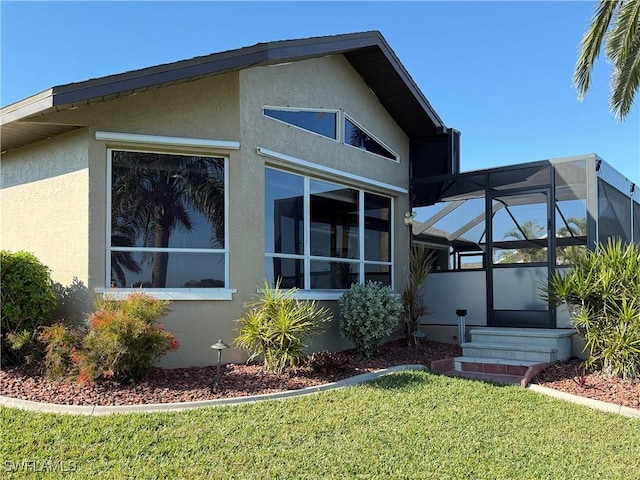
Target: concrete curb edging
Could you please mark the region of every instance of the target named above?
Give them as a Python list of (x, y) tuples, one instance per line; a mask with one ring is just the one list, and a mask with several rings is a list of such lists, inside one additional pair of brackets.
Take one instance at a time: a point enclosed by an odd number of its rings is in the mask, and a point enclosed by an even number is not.
[[(205, 407), (236, 405), (255, 403), (261, 401), (272, 400), (302, 396), (344, 387), (357, 385), (371, 381), (388, 374), (409, 370), (427, 370), (426, 366), (419, 364), (396, 366), (367, 373), (348, 378), (335, 382), (297, 390), (251, 396), (189, 402), (111, 406), (94, 406), (51, 404), (0, 396), (0, 405), (11, 408), (48, 413), (57, 413), (73, 415), (100, 416), (113, 414), (136, 413), (177, 412)], [(530, 384), (525, 388), (558, 399), (578, 404), (602, 411), (633, 418), (640, 418), (640, 410), (624, 406), (578, 396), (555, 390), (536, 384)]]
[(261, 401), (287, 398), (312, 394), (333, 389), (356, 385), (374, 380), (382, 376), (397, 372), (408, 370), (427, 370), (425, 366), (420, 364), (396, 366), (350, 377), (339, 381), (297, 390), (250, 396), (188, 402), (181, 402), (161, 404), (146, 404), (111, 406), (100, 406), (68, 405), (45, 403), (0, 396), (0, 405), (7, 407), (31, 411), (77, 415), (98, 416), (113, 414), (136, 413), (175, 412), (205, 407), (235, 405), (254, 403)]
[(614, 404), (570, 394), (539, 385), (535, 384), (529, 384), (527, 388), (535, 392), (544, 394), (551, 397), (578, 404), (602, 411), (617, 414), (628, 417), (636, 418), (640, 418), (640, 410), (629, 407)]

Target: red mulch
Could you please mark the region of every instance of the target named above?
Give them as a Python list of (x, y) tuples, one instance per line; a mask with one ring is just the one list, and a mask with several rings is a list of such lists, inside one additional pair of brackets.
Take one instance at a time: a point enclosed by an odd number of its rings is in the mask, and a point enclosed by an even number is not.
[(551, 365), (534, 378), (534, 382), (549, 388), (580, 396), (633, 408), (640, 409), (640, 379), (630, 380), (609, 377), (597, 371), (584, 372), (582, 361), (575, 359), (565, 362), (560, 362)]
[[(277, 375), (265, 373), (259, 364), (229, 364), (222, 367), (220, 385), (215, 389), (216, 366), (169, 369), (155, 368), (145, 380), (135, 385), (125, 385), (109, 381), (92, 384), (52, 381), (32, 369), (18, 368), (0, 370), (0, 395), (41, 402), (74, 405), (123, 405), (184, 402), (236, 397), (278, 392), (315, 386), (391, 366), (406, 364), (423, 364), (429, 366), (432, 361), (461, 355), (459, 346), (422, 340), (417, 357), (413, 346), (408, 347), (405, 341), (394, 341), (381, 346), (377, 354), (372, 359), (365, 359), (351, 351), (342, 353), (349, 358), (348, 367), (341, 373), (332, 375), (313, 372), (309, 367), (302, 367)], [(536, 382), (563, 391), (640, 409), (640, 381), (625, 381), (607, 378), (595, 373), (588, 375), (583, 389), (574, 382), (576, 363), (560, 363), (551, 366), (537, 377)]]

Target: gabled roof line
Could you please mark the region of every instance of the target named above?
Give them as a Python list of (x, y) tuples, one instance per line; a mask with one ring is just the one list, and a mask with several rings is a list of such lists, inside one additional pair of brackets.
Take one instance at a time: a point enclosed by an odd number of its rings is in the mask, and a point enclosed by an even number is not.
[[(356, 33), (259, 43), (252, 46), (192, 58), (73, 83), (57, 86), (7, 106), (0, 109), (0, 124), (5, 125), (37, 115), (49, 113), (51, 108), (62, 108), (129, 94), (165, 84), (179, 83), (210, 75), (259, 66), (263, 66), (343, 53), (365, 81), (376, 73), (363, 61), (357, 65), (359, 54), (374, 51), (378, 57), (383, 54), (387, 64), (385, 68), (391, 67), (397, 78), (391, 79), (413, 105), (414, 113), (421, 110), (436, 130), (444, 128), (444, 124), (397, 57), (379, 31)], [(390, 68), (386, 74), (394, 76)]]

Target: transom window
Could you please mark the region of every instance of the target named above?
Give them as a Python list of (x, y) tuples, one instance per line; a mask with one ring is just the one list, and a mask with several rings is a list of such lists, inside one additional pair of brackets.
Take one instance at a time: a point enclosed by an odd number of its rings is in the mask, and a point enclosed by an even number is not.
[(226, 159), (217, 157), (121, 150), (109, 150), (110, 211), (108, 254), (108, 286), (124, 288), (174, 289), (216, 289), (228, 287), (228, 269), (226, 188), (227, 182)]
[(274, 169), (268, 167), (265, 172), (265, 226), (266, 278), (273, 285), (279, 279), (283, 288), (295, 287), (304, 290), (336, 290), (347, 289), (352, 283), (362, 283), (372, 279), (391, 286), (392, 280), (391, 198), (340, 185)]
[(399, 156), (386, 146), (373, 135), (343, 112), (338, 110), (308, 109), (299, 109), (287, 107), (263, 107), (264, 116), (278, 120), (292, 126), (317, 134), (383, 157), (395, 161), (399, 161)]
[(313, 110), (302, 110), (284, 109), (264, 108), (264, 115), (311, 132), (336, 140), (338, 139), (337, 120), (337, 111)]
[(357, 125), (345, 115), (344, 126), (344, 143), (384, 157), (393, 160), (397, 160), (397, 156), (370, 135), (361, 127)]

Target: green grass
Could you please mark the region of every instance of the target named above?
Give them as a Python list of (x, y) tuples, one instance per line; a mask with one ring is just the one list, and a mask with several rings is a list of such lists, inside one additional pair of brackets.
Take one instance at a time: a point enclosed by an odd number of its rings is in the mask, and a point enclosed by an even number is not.
[[(499, 386), (419, 372), (407, 372), (384, 377), (373, 383), (305, 397), (247, 405), (158, 414), (127, 414), (94, 418), (25, 412), (6, 408), (0, 409), (2, 438), (0, 474), (4, 478), (132, 478), (337, 479), (348, 478), (379, 479), (623, 479), (640, 479), (640, 421), (592, 410), (510, 386)], [(28, 472), (64, 467), (72, 472)]]

